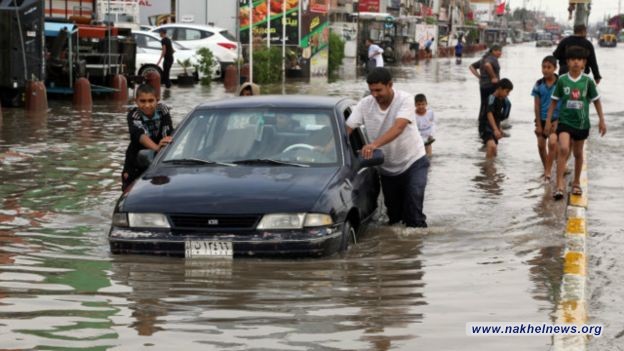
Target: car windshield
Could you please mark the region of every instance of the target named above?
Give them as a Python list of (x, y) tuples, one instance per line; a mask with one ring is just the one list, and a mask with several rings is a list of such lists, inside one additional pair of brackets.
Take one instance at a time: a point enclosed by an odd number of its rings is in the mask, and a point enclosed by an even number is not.
[(163, 161), (172, 164), (177, 160), (193, 159), (217, 163), (236, 164), (240, 166), (254, 165), (279, 166), (320, 166), (335, 165), (338, 161), (336, 137), (337, 129), (332, 117), (334, 113), (330, 110), (284, 109), (216, 109), (195, 111), (190, 118), (175, 135), (175, 139), (166, 152)]

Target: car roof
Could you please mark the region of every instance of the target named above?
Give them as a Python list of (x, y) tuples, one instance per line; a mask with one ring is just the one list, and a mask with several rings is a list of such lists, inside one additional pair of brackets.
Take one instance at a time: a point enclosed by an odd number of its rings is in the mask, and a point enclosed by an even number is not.
[(179, 27), (184, 28), (209, 30), (219, 32), (226, 30), (225, 28), (206, 25), (191, 24), (177, 23), (171, 23), (169, 24), (165, 24), (158, 27), (153, 28), (152, 31), (156, 31), (162, 28)]
[(233, 108), (257, 108), (266, 107), (289, 108), (333, 108), (340, 102), (347, 99), (343, 97), (322, 96), (300, 95), (262, 95), (260, 96), (253, 96), (237, 97), (226, 99), (211, 101), (198, 105), (195, 109)]
[(138, 30), (134, 30), (133, 29), (132, 34), (139, 34), (148, 36), (153, 37), (159, 38), (160, 39), (156, 33), (149, 31)]

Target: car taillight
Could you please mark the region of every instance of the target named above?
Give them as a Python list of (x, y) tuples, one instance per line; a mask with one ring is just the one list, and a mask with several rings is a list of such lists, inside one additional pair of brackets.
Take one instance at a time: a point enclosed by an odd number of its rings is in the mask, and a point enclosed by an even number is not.
[(232, 43), (218, 43), (218, 45), (227, 49), (233, 50), (237, 48), (237, 45)]

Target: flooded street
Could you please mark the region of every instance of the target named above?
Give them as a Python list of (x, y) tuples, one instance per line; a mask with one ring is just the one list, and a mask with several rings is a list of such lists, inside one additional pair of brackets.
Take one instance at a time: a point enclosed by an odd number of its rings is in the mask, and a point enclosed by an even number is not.
[[(510, 137), (500, 141), (498, 160), (487, 164), (477, 131), (478, 83), (467, 68), (476, 58), (466, 58), (460, 66), (448, 57), (394, 69), (395, 87), (413, 93), (425, 93), (438, 121), (425, 203), (430, 228), (425, 231), (412, 231), (375, 223), (344, 256), (307, 260), (236, 259), (232, 261), (196, 261), (163, 257), (111, 255), (106, 238), (115, 201), (120, 194), (120, 174), (128, 138), (124, 107), (114, 107), (96, 99), (92, 114), (75, 112), (68, 101), (51, 101), (47, 117), (29, 117), (21, 110), (3, 109), (0, 132), (0, 349), (14, 349), (173, 350), (494, 350), (550, 350), (552, 336), (479, 337), (466, 335), (466, 322), (555, 322), (561, 282), (565, 201), (552, 202), (552, 184), (543, 184), (533, 127), (532, 85), (541, 76), (540, 61), (555, 48), (536, 48), (534, 43), (504, 47), (500, 75), (513, 81)], [(609, 132), (604, 138), (598, 138), (597, 119), (592, 106), (592, 129), (587, 147), (589, 180), (588, 237), (588, 322), (604, 325), (604, 336), (588, 341), (588, 350), (624, 350), (624, 258), (623, 191), (624, 105), (619, 77), (624, 47), (612, 49), (596, 48), (603, 80), (599, 86)], [(164, 96), (177, 124), (197, 103), (229, 96), (218, 82), (211, 87), (171, 88)], [(322, 85), (291, 84), (286, 92), (361, 97), (367, 88), (362, 78), (347, 74), (345, 80)]]

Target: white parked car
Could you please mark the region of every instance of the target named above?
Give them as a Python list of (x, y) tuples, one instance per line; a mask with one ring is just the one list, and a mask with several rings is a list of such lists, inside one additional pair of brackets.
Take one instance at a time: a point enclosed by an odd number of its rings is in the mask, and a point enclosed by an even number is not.
[[(136, 59), (137, 75), (143, 76), (150, 71), (156, 71), (162, 76), (162, 60), (160, 66), (156, 65), (161, 54), (162, 47), (159, 35), (151, 32), (137, 31), (133, 31), (132, 34), (136, 42), (137, 48)], [(187, 48), (172, 40), (174, 51), (174, 62), (170, 71), (170, 79), (175, 80), (177, 76), (184, 73), (184, 68), (178, 62), (178, 60), (183, 61), (190, 58), (191, 63), (191, 67), (186, 69), (188, 74), (194, 75), (197, 70), (196, 68), (199, 64), (199, 55), (196, 54), (196, 50)], [(217, 60), (213, 60), (212, 73), (212, 78), (217, 79), (221, 77), (221, 66)], [(201, 79), (201, 74), (198, 73), (196, 77)]]
[(175, 23), (170, 23), (155, 28), (151, 31), (157, 34), (160, 29), (166, 29), (167, 35), (171, 39), (188, 48), (197, 49), (204, 47), (210, 49), (216, 59), (221, 63), (222, 69), (229, 64), (233, 64), (237, 60), (240, 50), (240, 46), (236, 40), (236, 38), (225, 29), (217, 27), (202, 25)]

